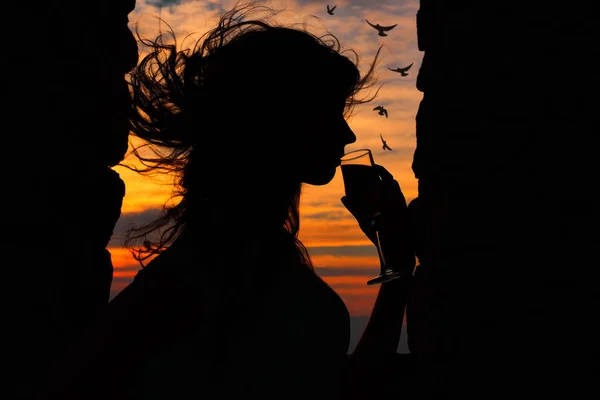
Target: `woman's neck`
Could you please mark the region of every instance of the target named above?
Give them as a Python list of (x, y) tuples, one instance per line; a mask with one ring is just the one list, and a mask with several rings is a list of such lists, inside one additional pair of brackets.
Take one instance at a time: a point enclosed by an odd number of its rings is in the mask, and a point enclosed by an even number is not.
[(188, 221), (182, 233), (188, 233), (192, 232), (196, 235), (212, 234), (221, 235), (234, 236), (243, 235), (245, 236), (260, 232), (279, 231), (284, 225), (288, 218), (288, 204), (265, 203), (228, 204), (226, 203), (214, 204), (206, 207)]
[(219, 192), (220, 196), (205, 200), (200, 203), (194, 203), (195, 207), (189, 210), (189, 219), (176, 242), (189, 245), (193, 248), (201, 243), (207, 246), (217, 247), (236, 241), (247, 241), (253, 237), (262, 237), (280, 233), (289, 217), (290, 207), (297, 201), (296, 197), (299, 193), (300, 185), (289, 185), (287, 191), (281, 183), (275, 190), (238, 190), (235, 194), (225, 195), (223, 191)]
[(247, 227), (251, 229), (266, 229), (281, 228), (288, 218), (290, 208), (299, 189), (299, 185), (290, 185), (286, 188), (282, 183), (276, 187), (265, 189), (258, 187), (241, 192), (237, 192), (233, 195), (227, 196), (221, 196), (212, 201), (208, 199), (204, 204), (205, 217), (214, 224), (222, 225), (226, 224), (230, 227)]

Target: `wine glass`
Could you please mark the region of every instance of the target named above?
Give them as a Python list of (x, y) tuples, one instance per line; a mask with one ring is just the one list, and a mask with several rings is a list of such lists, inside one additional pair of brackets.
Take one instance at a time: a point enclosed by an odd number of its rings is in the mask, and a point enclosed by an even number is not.
[(381, 212), (378, 208), (381, 193), (380, 188), (380, 184), (381, 178), (374, 167), (374, 161), (372, 153), (370, 149), (359, 149), (347, 153), (342, 157), (340, 165), (343, 179), (346, 197), (363, 210), (367, 210), (368, 218), (367, 225), (373, 232), (380, 262), (381, 269), (379, 275), (367, 281), (367, 285), (378, 284), (398, 278), (402, 275), (388, 266), (381, 246), (378, 225), (378, 220)]

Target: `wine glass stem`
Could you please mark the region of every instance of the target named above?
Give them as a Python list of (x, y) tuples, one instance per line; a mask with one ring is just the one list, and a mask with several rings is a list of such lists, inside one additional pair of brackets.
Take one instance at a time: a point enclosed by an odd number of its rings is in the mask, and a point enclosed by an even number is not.
[(377, 229), (375, 230), (376, 246), (380, 261), (382, 271), (386, 269), (387, 269), (387, 263), (384, 255), (381, 246), (379, 231)]

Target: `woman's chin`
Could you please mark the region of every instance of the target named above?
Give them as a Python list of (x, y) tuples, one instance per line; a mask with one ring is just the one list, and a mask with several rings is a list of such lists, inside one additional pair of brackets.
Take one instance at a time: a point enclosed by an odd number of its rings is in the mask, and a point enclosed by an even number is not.
[(336, 173), (336, 167), (329, 169), (323, 169), (319, 171), (316, 171), (308, 176), (303, 180), (304, 183), (315, 186), (322, 186), (330, 183), (333, 179)]

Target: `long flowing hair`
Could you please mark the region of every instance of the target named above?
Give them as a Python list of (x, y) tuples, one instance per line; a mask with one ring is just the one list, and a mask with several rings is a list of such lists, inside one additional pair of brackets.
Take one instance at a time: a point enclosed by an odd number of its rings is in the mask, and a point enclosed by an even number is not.
[[(199, 180), (193, 167), (196, 162), (195, 152), (199, 141), (199, 133), (206, 129), (195, 115), (202, 109), (207, 107), (206, 97), (201, 91), (210, 86), (215, 70), (225, 69), (228, 65), (216, 62), (234, 49), (232, 44), (256, 32), (285, 31), (303, 32), (337, 59), (342, 60), (338, 65), (344, 67), (342, 72), (336, 70), (346, 95), (345, 117), (349, 117), (357, 104), (367, 103), (376, 97), (379, 88), (371, 96), (358, 97), (358, 93), (375, 84), (374, 70), (381, 48), (377, 52), (366, 73), (362, 76), (358, 68), (359, 57), (356, 51), (349, 49), (342, 50), (340, 43), (336, 36), (330, 33), (318, 36), (301, 28), (283, 27), (269, 20), (268, 16), (275, 16), (278, 11), (250, 2), (235, 7), (221, 16), (216, 27), (203, 35), (191, 49), (178, 50), (174, 32), (169, 26), (154, 39), (142, 39), (136, 29), (138, 41), (149, 51), (129, 74), (132, 99), (131, 133), (141, 144), (133, 146), (132, 153), (142, 166), (121, 165), (142, 174), (166, 174), (175, 178), (172, 196), (162, 209), (161, 215), (149, 223), (128, 229), (125, 245), (131, 248), (133, 256), (144, 267), (144, 261), (163, 252), (181, 232), (191, 218), (193, 198), (205, 196), (201, 191), (204, 185), (194, 183)], [(287, 202), (287, 218), (283, 226), (295, 248), (297, 257), (306, 265), (312, 267), (307, 250), (298, 238), (300, 223), (300, 196), (303, 184), (299, 183), (290, 190)], [(251, 18), (256, 13), (262, 14), (262, 18)], [(208, 112), (204, 119), (212, 118)]]

